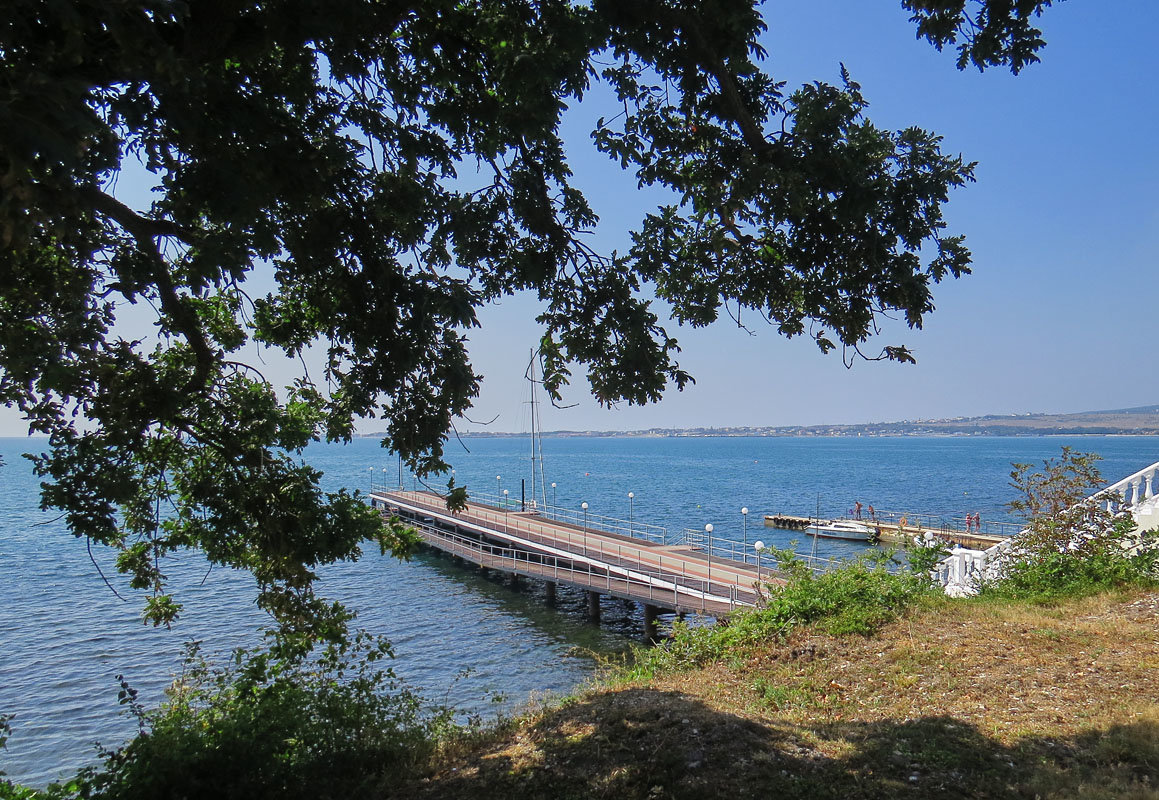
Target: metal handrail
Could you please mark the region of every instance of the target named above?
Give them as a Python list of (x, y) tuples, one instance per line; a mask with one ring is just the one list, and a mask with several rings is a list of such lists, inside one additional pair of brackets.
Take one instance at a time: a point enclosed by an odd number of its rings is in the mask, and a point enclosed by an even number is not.
[[(684, 575), (677, 581), (675, 575), (636, 566), (625, 570), (626, 576), (613, 576), (606, 570), (599, 570), (589, 561), (584, 570), (576, 569), (572, 560), (545, 553), (535, 553), (517, 548), (493, 545), (438, 529), (419, 522), (411, 522), (426, 540), (439, 540), (447, 551), (468, 557), (484, 566), (499, 566), (513, 572), (541, 578), (548, 577), (558, 579), (559, 575), (586, 576), (586, 581), (573, 580), (578, 585), (609, 590), (622, 587), (624, 593), (644, 598), (644, 591), (631, 592), (632, 586), (647, 590), (647, 598), (667, 602), (666, 587), (657, 587), (656, 582), (672, 584), (672, 601), (676, 606), (691, 607), (689, 603), (680, 603), (680, 594), (693, 594), (699, 598), (702, 611), (726, 603), (731, 610), (739, 605), (749, 606), (754, 603), (741, 600), (739, 587)], [(726, 589), (726, 595), (715, 594), (714, 586)], [(643, 576), (646, 580), (635, 579), (631, 573)], [(520, 562), (527, 565), (520, 569)], [(532, 564), (540, 569), (531, 569)]]
[[(714, 573), (711, 557), (703, 566), (706, 572), (704, 580), (688, 573), (688, 569), (700, 560), (688, 561), (678, 554), (642, 540), (635, 544), (602, 538), (593, 546), (601, 552), (594, 558), (606, 566), (639, 571), (647, 562), (654, 560), (661, 569), (665, 558), (679, 562), (680, 578), (671, 569), (657, 580), (669, 580), (692, 591), (730, 597), (732, 603), (752, 604), (739, 599), (743, 595), (751, 595), (755, 603), (761, 594), (756, 587), (768, 573), (769, 580), (777, 580), (771, 568), (754, 576), (736, 568), (736, 562), (752, 564), (731, 552), (733, 567), (723, 563)], [(477, 504), (473, 508), (474, 521), (462, 520), (465, 524), (480, 525), (497, 533), (521, 541), (533, 550), (539, 545), (580, 558), (588, 559), (589, 537), (598, 537), (607, 532), (590, 525), (586, 528), (546, 520), (538, 516)], [(409, 513), (421, 515), (428, 513), (452, 523), (457, 515), (436, 506), (433, 496), (397, 497), (393, 502), (410, 508)], [(446, 536), (446, 531), (437, 527), (432, 529), (433, 535)], [(734, 549), (735, 544), (722, 539)], [(758, 567), (761, 561), (753, 554)], [(680, 541), (687, 542), (689, 537), (682, 537)]]
[(580, 527), (586, 526), (592, 529), (649, 541), (660, 544), (666, 544), (668, 539), (667, 528), (632, 519), (627, 520), (595, 513), (589, 510), (586, 514), (582, 509), (573, 509), (560, 506), (541, 506), (533, 500), (528, 502), (526, 510), (520, 500), (498, 494), (481, 491), (470, 493), (468, 502), (480, 503), (494, 507), (502, 511), (525, 513), (533, 510), (545, 518), (568, 523)]
[[(902, 518), (906, 519), (907, 527), (911, 527), (946, 533), (962, 533), (965, 517), (930, 513), (885, 511), (876, 508), (874, 514), (871, 518), (865, 510), (860, 518), (856, 520), (865, 524), (880, 522), (890, 524), (899, 524)], [(982, 520), (982, 533), (998, 536), (1007, 537), (1015, 535), (1025, 528), (1025, 522), (1008, 522), (997, 520)]]
[[(745, 564), (761, 563), (761, 558), (768, 565), (767, 570), (771, 574), (779, 572), (775, 567), (775, 556), (765, 556), (772, 548), (763, 548), (759, 560), (755, 547), (751, 554), (744, 544), (731, 539), (711, 536), (706, 532), (693, 529), (683, 529), (680, 542), (691, 548), (705, 553), (711, 558), (721, 558)], [(838, 568), (846, 562), (842, 558), (825, 558), (795, 553), (795, 557), (806, 564), (814, 572), (828, 572)]]

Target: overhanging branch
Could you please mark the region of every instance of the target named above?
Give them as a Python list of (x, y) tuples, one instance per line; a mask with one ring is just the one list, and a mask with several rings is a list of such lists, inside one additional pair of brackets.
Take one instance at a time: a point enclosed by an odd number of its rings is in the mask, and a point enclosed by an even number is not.
[(175, 285), (168, 264), (158, 248), (157, 239), (162, 237), (178, 239), (192, 245), (196, 237), (193, 231), (168, 220), (145, 217), (115, 198), (93, 187), (82, 192), (95, 211), (113, 221), (134, 238), (142, 252), (148, 255), (154, 266), (153, 274), (154, 284), (158, 291), (162, 310), (172, 323), (175, 330), (183, 335), (193, 351), (196, 361), (195, 373), (184, 388), (185, 392), (193, 392), (204, 386), (215, 361), (215, 354), (195, 312), (184, 302)]
[(169, 220), (151, 218), (143, 216), (115, 198), (95, 188), (91, 187), (82, 193), (94, 210), (114, 221), (143, 246), (147, 243), (150, 250), (156, 251), (155, 239), (159, 237), (177, 238), (188, 244), (192, 244), (195, 237), (194, 232)]

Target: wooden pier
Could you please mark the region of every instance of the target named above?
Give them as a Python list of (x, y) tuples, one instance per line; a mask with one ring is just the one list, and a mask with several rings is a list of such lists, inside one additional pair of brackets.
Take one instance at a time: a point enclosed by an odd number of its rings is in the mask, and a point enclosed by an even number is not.
[(788, 530), (803, 530), (813, 523), (812, 519), (804, 517), (782, 514), (764, 515), (764, 522), (766, 526)]
[(912, 541), (916, 537), (922, 537), (928, 533), (948, 544), (955, 545), (970, 549), (985, 549), (1002, 541), (1008, 537), (983, 533), (967, 532), (963, 529), (949, 527), (927, 528), (917, 525), (883, 522), (879, 523), (868, 522), (864, 523), (878, 529), (879, 541), (892, 542)]
[(441, 496), (424, 491), (373, 491), (371, 505), (412, 525), (427, 545), (486, 568), (545, 580), (550, 598), (559, 583), (588, 592), (590, 617), (598, 620), (600, 595), (608, 595), (643, 603), (646, 628), (653, 626), (657, 612), (695, 613), (721, 618), (741, 608), (755, 606), (762, 594), (761, 585), (782, 582), (757, 565), (743, 563), (691, 545), (671, 545), (562, 520), (533, 511), (508, 509), (472, 502), (462, 511), (450, 512)]
[[(874, 533), (874, 542), (902, 542), (930, 534), (946, 543), (972, 549), (985, 549), (1000, 542), (1019, 531), (1022, 525), (1002, 522), (987, 523), (988, 532), (968, 531), (946, 517), (927, 514), (907, 514), (895, 512), (878, 512), (874, 517), (864, 516), (849, 520), (868, 526)], [(810, 518), (783, 514), (764, 515), (765, 526), (784, 530), (803, 531), (816, 520)]]

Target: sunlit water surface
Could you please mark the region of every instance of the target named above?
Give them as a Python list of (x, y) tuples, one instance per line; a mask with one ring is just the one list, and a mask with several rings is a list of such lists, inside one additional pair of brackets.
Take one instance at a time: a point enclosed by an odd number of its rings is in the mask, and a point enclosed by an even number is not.
[[(197, 638), (216, 655), (256, 642), (266, 617), (253, 606), (253, 579), (224, 569), (207, 570), (203, 561), (191, 554), (167, 567), (185, 611), (172, 630), (148, 628), (139, 622), (140, 604), (111, 567), (110, 554), (73, 538), (53, 514), (39, 510), (37, 481), (22, 453), (42, 449), (42, 440), (0, 439), (0, 571), (5, 585), (0, 605), (0, 713), (15, 714), (8, 750), (0, 753), (0, 768), (16, 781), (40, 786), (95, 759), (94, 741), (114, 747), (133, 733), (134, 722), (118, 711), (116, 674), (124, 674), (146, 704), (155, 704), (180, 664), (183, 643)], [(765, 513), (840, 516), (858, 500), (881, 509), (960, 516), (979, 511), (987, 521), (1005, 517), (1010, 463), (1056, 456), (1064, 444), (1103, 455), (1103, 474), (1110, 483), (1159, 459), (1159, 439), (1154, 437), (905, 438), (563, 438), (544, 441), (546, 476), (559, 506), (575, 508), (586, 501), (592, 513), (663, 525), (673, 532), (712, 523), (717, 536), (783, 547), (802, 536), (766, 529), (760, 523)], [(322, 592), (358, 611), (358, 625), (392, 640), (396, 650), (395, 671), (427, 696), (464, 714), (511, 712), (535, 696), (571, 691), (594, 674), (602, 660), (623, 654), (640, 636), (640, 611), (631, 605), (606, 598), (601, 626), (586, 623), (582, 595), (561, 590), (555, 609), (544, 606), (541, 585), (526, 580), (518, 590), (453, 561), (427, 555), (402, 564), (370, 549), (362, 560), (323, 571)], [(529, 443), (518, 439), (471, 439), (450, 453), (457, 483), (480, 492), (506, 488), (513, 500), (531, 492)], [(375, 440), (363, 439), (346, 446), (318, 445), (307, 451), (307, 461), (326, 472), (325, 487), (360, 489), (398, 482), (398, 467)], [(820, 540), (818, 556), (849, 556), (859, 545)], [(97, 564), (127, 600), (121, 601), (103, 582)], [(739, 509), (750, 508), (747, 531)]]

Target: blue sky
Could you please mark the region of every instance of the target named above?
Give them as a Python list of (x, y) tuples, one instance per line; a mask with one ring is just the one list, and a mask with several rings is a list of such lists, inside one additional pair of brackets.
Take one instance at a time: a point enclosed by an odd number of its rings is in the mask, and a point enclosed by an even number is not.
[[(945, 150), (979, 162), (976, 183), (954, 192), (947, 210), (951, 231), (965, 234), (974, 255), (973, 275), (937, 287), (934, 311), (920, 332), (896, 325), (881, 343), (905, 343), (917, 354), (918, 365), (859, 363), (847, 370), (836, 353), (824, 356), (807, 340), (786, 341), (759, 323), (752, 337), (727, 320), (707, 329), (675, 331), (684, 351), (679, 359), (698, 384), (653, 406), (602, 410), (587, 395), (581, 378), (568, 397), (576, 408), (543, 410), (544, 429), (630, 429), (666, 427), (845, 423), (999, 413), (1060, 412), (1126, 407), (1159, 402), (1159, 375), (1153, 368), (1159, 336), (1159, 290), (1154, 289), (1159, 248), (1159, 172), (1155, 34), (1159, 29), (1159, 4), (1151, 0), (1069, 0), (1046, 12), (1040, 24), (1048, 44), (1039, 63), (1014, 76), (1002, 69), (957, 71), (953, 56), (918, 40), (900, 3), (857, 0), (781, 0), (765, 3), (767, 70), (793, 87), (815, 79), (835, 83), (843, 61), (871, 104), (867, 114), (878, 126), (895, 129), (914, 124), (942, 134)], [(492, 429), (526, 430), (521, 381), (527, 351), (535, 339), (535, 303), (515, 298), (483, 312), (484, 328), (472, 334), (476, 370), (486, 377), (475, 419), (499, 417)], [(618, 224), (640, 219), (650, 199), (599, 157), (575, 146), (573, 165), (606, 223), (601, 240), (622, 248), (626, 239)], [(598, 114), (579, 108), (568, 120), (580, 136)]]
[[(569, 409), (542, 409), (545, 430), (846, 423), (1000, 413), (1064, 412), (1159, 403), (1159, 372), (1154, 369), (1157, 340), (1159, 221), (1156, 88), (1159, 3), (1154, 0), (1066, 0), (1039, 20), (1048, 43), (1040, 62), (1016, 77), (1001, 69), (957, 71), (953, 55), (919, 41), (899, 2), (854, 0), (767, 0), (766, 69), (791, 88), (816, 79), (836, 84), (843, 61), (869, 101), (868, 117), (884, 129), (918, 125), (943, 135), (944, 149), (978, 162), (977, 182), (953, 193), (947, 211), (951, 232), (965, 234), (974, 256), (973, 275), (938, 286), (924, 331), (891, 326), (879, 344), (907, 344), (919, 364), (858, 363), (846, 370), (838, 353), (824, 356), (807, 340), (785, 340), (754, 317), (754, 337), (727, 320), (701, 330), (669, 328), (684, 348), (679, 361), (698, 383), (651, 406), (601, 409), (590, 398), (580, 370), (568, 394)], [(485, 382), (472, 419), (495, 420), (490, 430), (527, 430), (527, 386), (523, 379), (528, 352), (538, 339), (535, 298), (520, 295), (481, 311), (482, 328), (471, 332), (471, 354)], [(635, 180), (592, 149), (587, 135), (607, 106), (599, 91), (568, 113), (565, 128), (573, 170), (603, 221), (594, 239), (603, 249), (626, 248), (628, 229), (663, 198), (636, 189)], [(0, 435), (20, 435), (25, 429), (13, 411), (0, 408)], [(381, 429), (381, 423), (368, 421), (362, 430)], [(123, 183), (122, 199), (137, 193)], [(274, 381), (290, 374), (272, 370)], [(463, 421), (461, 431), (480, 427)]]

